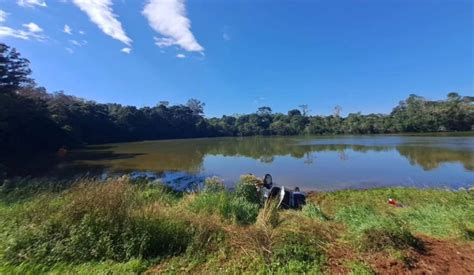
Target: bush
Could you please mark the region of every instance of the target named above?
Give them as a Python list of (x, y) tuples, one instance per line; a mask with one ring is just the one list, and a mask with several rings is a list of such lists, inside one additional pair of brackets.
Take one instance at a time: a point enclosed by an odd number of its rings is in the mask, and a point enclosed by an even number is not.
[(254, 203), (249, 202), (241, 197), (234, 197), (230, 202), (230, 212), (234, 221), (238, 224), (243, 225), (254, 224), (259, 213), (259, 205)]
[(259, 204), (261, 201), (261, 197), (256, 187), (256, 183), (260, 181), (259, 180), (256, 176), (250, 175), (243, 175), (242, 177), (241, 175), (239, 182), (236, 184), (235, 189), (235, 196), (243, 198), (249, 202)]

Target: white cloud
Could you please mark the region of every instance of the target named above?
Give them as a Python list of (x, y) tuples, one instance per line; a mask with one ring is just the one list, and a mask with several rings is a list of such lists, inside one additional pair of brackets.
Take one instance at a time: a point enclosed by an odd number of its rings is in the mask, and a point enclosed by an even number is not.
[(161, 48), (168, 47), (174, 45), (174, 40), (170, 38), (162, 38), (155, 37), (154, 36), (155, 44)]
[(69, 40), (69, 44), (70, 43), (73, 45), (77, 47), (81, 47), (86, 45), (89, 43), (85, 40), (80, 41), (74, 40)]
[(43, 29), (36, 24), (32, 22), (31, 22), (27, 24), (23, 24), (24, 27), (28, 29), (28, 31), (32, 33), (36, 33), (43, 32)]
[(148, 20), (150, 26), (157, 32), (164, 36), (163, 38), (155, 38), (155, 43), (161, 47), (166, 47), (176, 45), (187, 51), (203, 52), (204, 48), (197, 42), (191, 30), (191, 22), (186, 16), (186, 10), (184, 0), (149, 0), (142, 13)]
[(22, 30), (19, 30), (4, 26), (0, 26), (0, 38), (9, 37), (25, 40), (34, 39), (38, 41), (43, 41), (47, 39), (47, 37), (43, 35), (34, 32)]
[(25, 40), (28, 40), (29, 38), (29, 37), (28, 33), (22, 30), (16, 30), (9, 27), (0, 26), (0, 37), (10, 37), (17, 38)]
[(128, 54), (131, 54), (129, 53), (133, 50), (132, 49), (127, 47), (122, 49), (121, 48), (121, 52)]
[(176, 57), (182, 59), (186, 58), (186, 55), (182, 54), (177, 54)]
[(86, 34), (85, 33), (83, 30), (79, 30), (78, 33), (82, 35)]
[(0, 22), (5, 22), (9, 14), (9, 13), (6, 12), (2, 10), (0, 10)]
[(73, 3), (89, 16), (90, 20), (94, 23), (106, 34), (115, 39), (120, 41), (125, 44), (129, 46), (131, 45), (132, 41), (126, 34), (123, 28), (121, 23), (117, 19), (117, 15), (113, 14), (112, 5), (113, 5), (112, 0), (73, 0)]
[(63, 32), (67, 34), (72, 35), (72, 30), (69, 25), (65, 24), (63, 30)]
[(68, 47), (65, 48), (65, 49), (68, 53), (73, 54), (74, 52), (74, 50)]
[(19, 6), (26, 7), (33, 7), (38, 6), (43, 7), (47, 7), (47, 5), (45, 1), (43, 0), (18, 0), (17, 3)]

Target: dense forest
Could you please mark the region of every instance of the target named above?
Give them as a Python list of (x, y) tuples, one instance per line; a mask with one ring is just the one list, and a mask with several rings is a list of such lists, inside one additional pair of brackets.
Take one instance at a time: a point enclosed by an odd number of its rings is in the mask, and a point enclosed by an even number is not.
[(308, 105), (303, 105), (286, 113), (273, 113), (271, 107), (263, 106), (252, 114), (206, 118), (204, 114), (204, 103), (192, 98), (185, 105), (170, 105), (167, 101), (162, 101), (152, 107), (139, 108), (117, 104), (103, 104), (79, 98), (60, 92), (49, 93), (46, 89), (38, 86), (32, 78), (28, 60), (22, 57), (15, 49), (0, 42), (0, 151), (4, 157), (9, 155), (27, 154), (44, 151), (54, 151), (63, 146), (78, 147), (87, 144), (160, 139), (228, 136), (322, 134), (369, 134), (413, 132), (460, 131), (474, 130), (474, 96), (463, 96), (453, 92), (448, 94), (445, 100), (432, 101), (413, 94), (398, 104), (390, 114), (370, 114), (352, 113), (345, 117), (340, 116), (341, 108), (336, 105), (333, 115), (327, 116), (309, 115)]

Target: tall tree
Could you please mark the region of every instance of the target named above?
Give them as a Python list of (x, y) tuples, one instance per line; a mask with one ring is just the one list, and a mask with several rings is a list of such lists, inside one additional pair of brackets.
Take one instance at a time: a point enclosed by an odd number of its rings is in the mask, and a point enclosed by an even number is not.
[(203, 115), (204, 113), (204, 111), (205, 103), (202, 102), (196, 99), (192, 99), (189, 99), (186, 105), (187, 107), (191, 109), (192, 113), (195, 115)]
[(13, 48), (11, 48), (5, 44), (0, 43), (0, 90), (2, 93), (7, 92), (12, 92), (18, 89), (23, 86), (32, 85), (34, 84), (34, 81), (30, 78), (31, 70), (29, 67), (30, 62), (26, 58), (22, 58), (20, 54)]

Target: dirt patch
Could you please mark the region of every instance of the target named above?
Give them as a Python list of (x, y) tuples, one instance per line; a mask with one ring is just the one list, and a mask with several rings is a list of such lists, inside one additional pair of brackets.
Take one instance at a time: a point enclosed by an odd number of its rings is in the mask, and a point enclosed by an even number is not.
[(426, 237), (421, 237), (425, 244), (428, 251), (419, 256), (418, 260), (415, 264), (415, 268), (433, 273), (452, 274), (474, 274), (474, 243), (472, 242), (465, 244), (459, 244), (452, 242)]
[(474, 274), (474, 242), (464, 243), (459, 243), (455, 241), (446, 240), (442, 240), (426, 236), (416, 236), (424, 242), (425, 247), (424, 251), (407, 250), (404, 257), (397, 259), (388, 252), (384, 251), (375, 253), (365, 254), (358, 253), (349, 244), (339, 243), (331, 246), (328, 251), (328, 257), (327, 268), (330, 273), (337, 274), (348, 274), (351, 270), (349, 262), (359, 262), (364, 263), (369, 266), (378, 274)]
[(351, 261), (358, 260), (358, 256), (353, 249), (353, 248), (346, 244), (340, 243), (335, 243), (329, 247), (328, 252), (327, 250), (328, 255), (327, 264), (328, 271), (332, 274), (347, 274), (350, 272), (350, 268), (348, 267), (347, 263)]
[(474, 242), (461, 244), (454, 241), (436, 239), (431, 237), (423, 236), (417, 236), (425, 243), (425, 251), (421, 252), (409, 250), (404, 260), (389, 259), (388, 255), (374, 255), (367, 260), (376, 272), (382, 274), (398, 274), (402, 273), (419, 274), (474, 274)]

